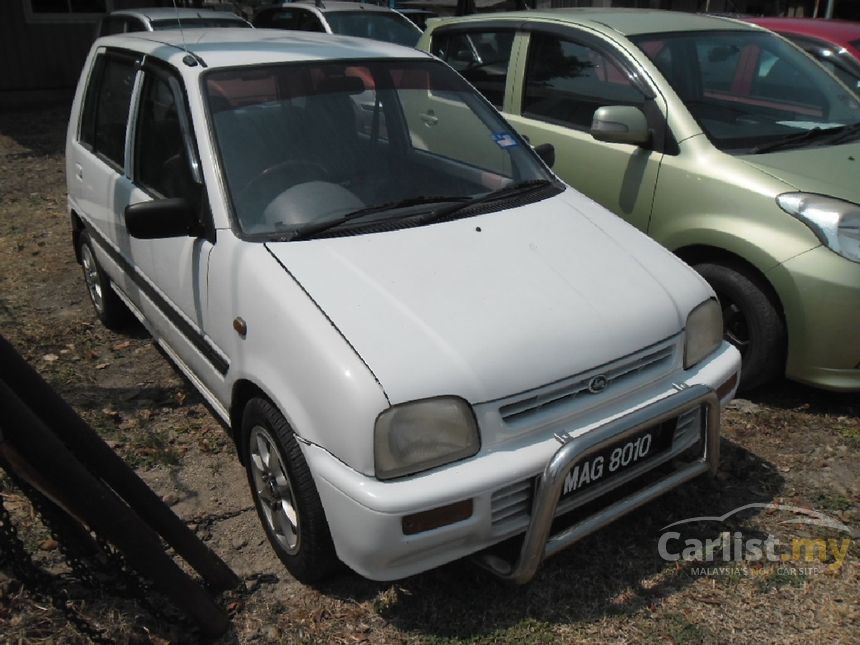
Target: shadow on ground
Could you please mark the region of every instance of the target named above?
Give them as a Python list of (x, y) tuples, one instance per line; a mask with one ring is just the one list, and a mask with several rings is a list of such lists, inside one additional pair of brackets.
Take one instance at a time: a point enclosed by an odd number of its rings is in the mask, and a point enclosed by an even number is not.
[[(348, 573), (319, 588), (322, 593), (348, 601), (363, 602), (376, 597), (376, 610), (385, 619), (406, 632), (441, 638), (487, 638), (516, 626), (524, 639), (539, 637), (546, 624), (592, 622), (606, 616), (633, 613), (679, 591), (693, 580), (687, 566), (675, 566), (661, 559), (657, 547), (662, 528), (675, 521), (707, 513), (719, 515), (751, 502), (770, 502), (782, 490), (784, 481), (772, 465), (730, 441), (722, 440), (722, 466), (718, 479), (702, 478), (655, 501), (544, 563), (536, 578), (525, 587), (504, 583), (465, 560), (394, 584), (370, 582)], [(751, 513), (736, 515), (719, 524), (711, 522), (687, 525), (686, 537), (713, 538), (744, 525)]]
[(814, 388), (782, 379), (769, 385), (760, 387), (743, 396), (754, 403), (775, 407), (784, 410), (797, 410), (812, 414), (860, 417), (860, 396), (856, 393), (833, 392)]
[(64, 154), (66, 132), (69, 119), (70, 105), (62, 103), (46, 109), (32, 110), (0, 110), (0, 135), (11, 138), (18, 146), (3, 155), (6, 159), (25, 158)]

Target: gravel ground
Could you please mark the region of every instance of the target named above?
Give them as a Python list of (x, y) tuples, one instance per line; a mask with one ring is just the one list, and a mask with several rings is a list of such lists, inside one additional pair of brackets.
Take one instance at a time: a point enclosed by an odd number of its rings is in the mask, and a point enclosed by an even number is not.
[[(820, 512), (856, 533), (860, 524), (860, 396), (825, 393), (783, 382), (735, 401), (725, 413), (720, 472), (715, 480), (702, 480), (670, 494), (547, 562), (530, 586), (503, 585), (465, 561), (395, 583), (373, 583), (346, 571), (315, 589), (292, 581), (269, 547), (252, 506), (244, 474), (224, 429), (139, 327), (116, 334), (101, 327), (92, 312), (72, 250), (65, 207), (63, 143), (68, 112), (62, 106), (36, 110), (0, 113), (0, 331), (30, 362), (201, 537), (254, 589), (252, 593), (222, 598), (233, 618), (232, 629), (219, 642), (552, 642), (660, 640), (670, 642), (860, 642), (859, 543), (843, 531), (789, 523), (807, 514), (755, 507), (719, 522), (701, 522), (684, 527), (686, 537), (713, 539), (740, 530), (745, 537), (773, 535), (786, 542), (793, 537), (848, 539), (844, 563), (837, 567), (833, 558), (811, 563), (817, 571), (798, 576), (810, 563), (711, 563), (731, 570), (700, 572), (701, 562), (666, 562), (657, 555), (662, 526), (701, 514), (721, 515), (743, 505), (773, 503)], [(120, 642), (192, 642), (199, 636), (175, 618), (153, 615), (144, 605), (103, 589), (84, 588), (70, 576), (55, 544), (19, 491), (0, 475), (0, 493), (35, 561), (52, 574), (83, 616)], [(0, 642), (84, 642), (62, 613), (37, 598), (0, 561)]]

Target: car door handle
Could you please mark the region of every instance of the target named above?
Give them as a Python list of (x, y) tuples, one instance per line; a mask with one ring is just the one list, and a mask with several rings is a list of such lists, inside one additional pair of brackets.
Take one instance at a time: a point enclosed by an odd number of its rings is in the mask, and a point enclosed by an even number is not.
[(424, 113), (420, 114), (421, 120), (429, 127), (435, 126), (439, 120), (432, 109)]
[(75, 165), (75, 175), (78, 180), (83, 181), (83, 170), (81, 164), (77, 163)]

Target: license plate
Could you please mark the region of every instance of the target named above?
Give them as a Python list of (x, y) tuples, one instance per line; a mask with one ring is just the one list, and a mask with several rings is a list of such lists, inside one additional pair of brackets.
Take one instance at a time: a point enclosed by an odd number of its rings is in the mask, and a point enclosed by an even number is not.
[(674, 420), (646, 429), (608, 447), (587, 459), (572, 466), (565, 479), (561, 496), (573, 495), (615, 476), (648, 460), (666, 449), (670, 444), (676, 421)]

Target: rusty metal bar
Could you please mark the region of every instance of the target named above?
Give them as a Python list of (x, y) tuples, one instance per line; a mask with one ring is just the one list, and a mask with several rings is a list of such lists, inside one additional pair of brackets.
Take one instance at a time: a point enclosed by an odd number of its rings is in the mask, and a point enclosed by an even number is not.
[(111, 488), (184, 559), (198, 572), (214, 591), (223, 591), (237, 587), (240, 581), (236, 574), (178, 518), (139, 477), (101, 438), (37, 373), (17, 352), (5, 338), (0, 335), (0, 382), (6, 383), (18, 399), (37, 416), (52, 433), (98, 478), (104, 481)]
[(134, 568), (151, 580), (156, 588), (192, 618), (206, 634), (216, 636), (225, 632), (230, 623), (228, 616), (196, 582), (180, 569), (164, 551), (157, 533), (151, 528), (104, 483), (96, 478), (5, 383), (0, 382), (0, 408), (3, 412), (0, 424), (3, 439), (0, 445), (0, 455), (22, 479), (118, 548)]

